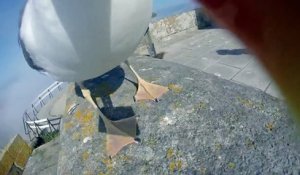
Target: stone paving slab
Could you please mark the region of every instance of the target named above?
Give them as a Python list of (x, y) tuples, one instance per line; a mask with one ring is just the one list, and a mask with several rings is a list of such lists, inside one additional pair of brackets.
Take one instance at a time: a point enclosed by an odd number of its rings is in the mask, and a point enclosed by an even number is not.
[(274, 82), (271, 82), (269, 86), (266, 91), (267, 93), (273, 95), (271, 96), (277, 97), (281, 99), (284, 99), (283, 95), (282, 95), (277, 86)]
[(191, 59), (188, 57), (187, 56), (187, 61), (184, 63), (178, 61), (177, 63), (186, 65), (187, 66), (198, 69), (199, 70), (203, 70), (210, 66), (215, 64), (216, 62), (216, 60), (210, 58), (204, 57), (199, 57)]
[(269, 85), (271, 81), (270, 77), (267, 74), (262, 68), (258, 62), (254, 61), (252, 61), (249, 65), (245, 67), (242, 71), (233, 78), (234, 81), (248, 85), (254, 87), (263, 91), (265, 91)]
[[(234, 67), (241, 69), (245, 68), (253, 59), (253, 57), (247, 54), (245, 54), (243, 53), (234, 55), (230, 54), (230, 52), (238, 51), (241, 50), (241, 52), (244, 52), (246, 50), (244, 49), (235, 49), (233, 50), (218, 50), (221, 52), (223, 51), (225, 55), (220, 58), (219, 63), (221, 63), (229, 66)], [(228, 53), (226, 56), (226, 52)]]
[[(209, 29), (205, 30), (199, 30), (187, 33), (177, 38), (175, 37), (171, 40), (163, 44), (157, 44), (157, 50), (164, 53), (164, 59), (170, 61), (201, 70), (218, 76), (223, 69), (223, 72), (224, 76), (220, 76), (228, 80), (232, 79), (234, 83), (239, 83), (260, 89), (276, 97), (280, 97), (279, 93), (276, 88), (270, 87), (269, 91), (267, 89), (271, 81), (271, 79), (260, 65), (254, 61), (255, 57), (247, 52), (242, 44), (224, 29)], [(241, 69), (233, 78), (232, 75), (238, 71), (236, 69)], [(222, 69), (217, 70), (220, 66)]]
[(53, 99), (52, 99), (48, 102), (43, 107), (39, 112), (37, 115), (37, 118), (42, 119), (56, 117), (58, 117), (64, 114), (65, 110), (66, 102), (66, 92), (68, 89), (66, 88), (60, 92), (53, 97)]
[(214, 64), (210, 66), (205, 69), (204, 68), (204, 72), (206, 72), (214, 75), (225, 79), (230, 80), (239, 72), (240, 72), (240, 69), (233, 67), (222, 64), (217, 63), (215, 64)]

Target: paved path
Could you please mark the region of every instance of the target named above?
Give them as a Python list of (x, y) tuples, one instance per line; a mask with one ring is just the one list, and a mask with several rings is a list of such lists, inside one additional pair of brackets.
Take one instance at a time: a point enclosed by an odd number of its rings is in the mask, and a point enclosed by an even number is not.
[(239, 42), (225, 30), (221, 29), (211, 29), (207, 30), (200, 30), (179, 36), (161, 45), (157, 45), (158, 53), (164, 52), (164, 59), (170, 61), (182, 64), (220, 77), (234, 82), (250, 86), (261, 90), (273, 96), (282, 98), (276, 86), (261, 66), (251, 54), (247, 53), (244, 46)]
[(55, 117), (63, 115), (65, 111), (66, 101), (66, 93), (68, 89), (66, 88), (62, 91), (58, 93), (60, 94), (55, 95), (55, 97), (46, 104), (39, 112), (37, 116), (40, 119)]

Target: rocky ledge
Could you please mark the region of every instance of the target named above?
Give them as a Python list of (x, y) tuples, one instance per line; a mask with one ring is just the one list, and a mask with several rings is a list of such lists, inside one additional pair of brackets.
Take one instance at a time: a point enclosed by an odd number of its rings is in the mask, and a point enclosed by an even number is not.
[(190, 68), (161, 60), (148, 58), (131, 59), (130, 63), (144, 79), (169, 87), (170, 91), (157, 102), (150, 101), (144, 102), (134, 102), (133, 97), (136, 91), (136, 79), (126, 66), (121, 66), (98, 78), (86, 82), (86, 86), (90, 88), (100, 107), (103, 114), (114, 120), (136, 116), (138, 124), (137, 135), (138, 144), (129, 145), (111, 159), (105, 153), (105, 129), (99, 117), (99, 112), (95, 111), (89, 103), (81, 97), (80, 92), (73, 86), (69, 88), (66, 109), (75, 104), (78, 105), (74, 111), (63, 116), (60, 140), (61, 145), (58, 162), (57, 174), (294, 174), (300, 173), (300, 155), (299, 138), (296, 133), (296, 125), (292, 118), (289, 114), (284, 102), (253, 88), (242, 86)]

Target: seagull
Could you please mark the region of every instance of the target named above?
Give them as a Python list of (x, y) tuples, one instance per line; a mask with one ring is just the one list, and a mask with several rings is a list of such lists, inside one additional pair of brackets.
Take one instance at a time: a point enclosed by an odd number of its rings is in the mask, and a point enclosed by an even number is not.
[[(146, 31), (152, 15), (152, 0), (130, 0), (130, 1), (118, 0), (27, 0), (20, 19), (19, 34), (19, 43), (22, 49), (25, 59), (30, 67), (38, 71), (51, 77), (56, 81), (69, 82), (74, 82), (82, 85), (85, 80), (94, 78), (104, 74), (124, 62), (135, 50)], [(126, 119), (126, 121), (112, 121), (103, 115), (100, 115), (104, 122), (107, 132), (107, 152), (109, 156), (114, 156), (125, 146), (135, 142), (134, 137), (129, 135), (119, 127), (123, 122), (127, 127), (129, 122), (135, 124), (134, 119)], [(135, 98), (136, 101), (143, 100), (156, 100), (169, 90), (168, 88), (158, 85), (150, 83), (142, 79), (129, 63), (126, 62), (130, 69), (137, 78), (138, 84), (138, 88)], [(96, 102), (92, 98), (90, 90), (81, 85), (80, 87), (84, 98), (93, 105), (94, 109), (99, 109)]]

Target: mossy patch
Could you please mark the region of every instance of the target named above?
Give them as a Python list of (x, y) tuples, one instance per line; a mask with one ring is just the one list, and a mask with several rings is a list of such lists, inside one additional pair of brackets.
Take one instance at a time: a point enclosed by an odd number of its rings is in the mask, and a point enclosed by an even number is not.
[(243, 98), (239, 96), (237, 98), (238, 102), (244, 106), (244, 107), (249, 108), (255, 108), (253, 109), (263, 110), (264, 108), (264, 107), (263, 103), (255, 102), (251, 101), (253, 100)]
[(236, 164), (232, 162), (228, 163), (228, 168), (231, 169), (235, 169), (236, 168)]
[(108, 175), (112, 174), (113, 168), (113, 160), (109, 158), (104, 158), (106, 159), (102, 159), (101, 162), (106, 166), (107, 170), (104, 174), (103, 172), (104, 175)]
[(174, 101), (176, 102), (172, 103), (172, 107), (175, 109), (181, 108), (182, 107), (182, 103), (179, 101)]
[(83, 124), (88, 124), (92, 121), (94, 114), (93, 112), (87, 112), (86, 114), (79, 118), (79, 122)]
[(202, 167), (199, 169), (200, 173), (201, 174), (207, 174), (207, 168), (203, 167)]
[(79, 137), (82, 135), (78, 132), (74, 132), (71, 137), (73, 141), (74, 140), (78, 140), (82, 137)]
[(94, 174), (90, 171), (87, 171), (83, 172), (83, 175), (92, 175)]
[(183, 166), (183, 163), (180, 156), (182, 154), (177, 150), (176, 150), (173, 148), (168, 148), (166, 152), (166, 158), (167, 158), (169, 162), (169, 167), (168, 165), (169, 172), (179, 171), (182, 170)]
[(217, 150), (221, 150), (222, 148), (222, 144), (218, 143), (215, 144), (215, 149)]
[(59, 136), (59, 131), (54, 131), (52, 132), (48, 132), (44, 133), (43, 132), (41, 136), (44, 142), (47, 143), (51, 141), (57, 137)]
[(168, 88), (175, 93), (180, 93), (184, 90), (183, 89), (181, 86), (171, 83), (169, 85), (168, 83)]
[(129, 162), (129, 161), (133, 160), (132, 157), (131, 157), (124, 155), (120, 155), (118, 158), (118, 160), (121, 160), (125, 162)]
[(272, 132), (275, 128), (275, 123), (274, 122), (270, 122), (266, 124), (265, 125), (265, 129), (266, 127), (267, 131)]
[(254, 148), (255, 147), (255, 143), (252, 139), (248, 138), (245, 140), (245, 145), (249, 148)]
[(156, 137), (152, 136), (150, 136), (148, 140), (145, 141), (145, 144), (150, 147), (153, 148), (157, 145), (157, 141)]
[(70, 129), (74, 127), (74, 124), (70, 121), (63, 124), (65, 125), (63, 127), (65, 128), (63, 128), (65, 131)]
[(199, 110), (204, 110), (208, 108), (208, 104), (205, 102), (201, 102), (203, 101), (199, 102), (196, 106), (196, 108), (201, 109)]
[(89, 160), (87, 159), (91, 156), (90, 155), (88, 151), (86, 151), (82, 153), (81, 157), (83, 161)]
[(182, 169), (182, 161), (180, 160), (178, 161), (171, 161), (169, 164), (169, 170), (170, 172), (179, 171)]
[(254, 102), (248, 99), (243, 98), (241, 97), (237, 97), (237, 99), (239, 102), (239, 103), (248, 108), (253, 108), (254, 106)]
[(138, 107), (142, 109), (148, 109), (149, 108), (146, 102), (144, 101), (139, 101), (138, 103)]
[(167, 159), (171, 159), (174, 155), (174, 151), (173, 148), (168, 148), (167, 150), (166, 157)]
[(96, 133), (97, 129), (97, 127), (93, 125), (89, 125), (91, 126), (85, 126), (81, 128), (81, 134), (82, 138), (83, 138), (87, 137), (92, 136)]

